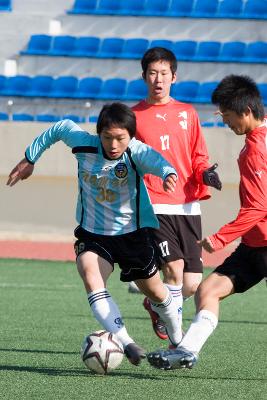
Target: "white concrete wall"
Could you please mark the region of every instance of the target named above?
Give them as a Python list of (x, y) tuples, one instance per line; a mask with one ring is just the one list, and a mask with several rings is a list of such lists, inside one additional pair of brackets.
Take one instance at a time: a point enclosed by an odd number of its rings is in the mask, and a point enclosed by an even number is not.
[[(238, 183), (239, 177), (236, 161), (240, 150), (243, 146), (244, 141), (244, 137), (237, 137), (228, 128), (210, 128), (203, 129), (210, 155), (210, 159), (211, 163), (218, 162), (219, 166), (219, 171), (221, 178), (224, 183), (234, 184)], [(35, 137), (51, 125), (36, 123), (1, 122), (0, 127), (0, 175), (8, 175), (11, 170), (24, 156), (24, 152), (27, 146)], [(77, 174), (76, 165), (76, 161), (70, 150), (62, 143), (58, 143), (44, 153), (41, 159), (36, 164), (35, 175), (40, 176), (57, 177), (75, 177)], [(95, 132), (95, 125), (91, 124), (81, 124), (86, 131)]]

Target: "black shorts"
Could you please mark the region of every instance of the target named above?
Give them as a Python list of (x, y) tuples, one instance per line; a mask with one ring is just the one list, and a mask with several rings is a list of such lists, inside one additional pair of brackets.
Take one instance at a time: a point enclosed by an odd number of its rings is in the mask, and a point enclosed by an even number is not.
[(241, 243), (237, 248), (230, 256), (226, 258), (222, 265), (219, 266), (213, 271), (226, 276), (230, 278), (234, 286), (235, 293), (241, 293), (246, 291), (258, 283), (264, 278), (267, 277), (267, 247), (257, 247), (255, 248), (247, 246)]
[(74, 232), (75, 237), (78, 239), (74, 245), (75, 252), (77, 257), (81, 254), (87, 251), (90, 251), (97, 254), (108, 262), (114, 267), (114, 263), (118, 263), (121, 270), (120, 279), (121, 281), (126, 282), (134, 281), (140, 279), (147, 279), (155, 275), (158, 270), (158, 263), (156, 257), (156, 255), (151, 238), (151, 229), (147, 228), (143, 228), (127, 234), (110, 236), (93, 234), (78, 226)]
[(157, 214), (160, 225), (159, 230), (153, 229), (154, 246), (158, 249), (159, 253), (160, 264), (163, 265), (169, 262), (180, 259), (184, 259), (184, 272), (203, 273), (203, 267), (201, 255), (201, 246), (196, 242), (201, 239), (202, 232), (201, 223), (201, 215), (169, 215)]

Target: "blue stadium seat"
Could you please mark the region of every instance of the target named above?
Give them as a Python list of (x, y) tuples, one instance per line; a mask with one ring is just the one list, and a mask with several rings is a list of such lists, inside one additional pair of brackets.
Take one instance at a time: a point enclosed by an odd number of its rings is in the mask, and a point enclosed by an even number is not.
[(9, 117), (7, 113), (0, 112), (0, 121), (5, 121), (9, 120)]
[(165, 16), (168, 9), (169, 4), (168, 0), (146, 0), (146, 2), (144, 2), (144, 8), (143, 15), (150, 16), (164, 16), (165, 13)]
[(97, 123), (98, 117), (99, 116), (94, 115), (93, 116), (89, 116), (89, 122), (92, 123)]
[(120, 6), (120, 1), (116, 0), (117, 1), (111, 0), (99, 0), (95, 11), (96, 14), (111, 15), (115, 15), (119, 12)]
[(200, 18), (209, 18), (214, 17), (217, 11), (218, 5), (218, 1), (216, 0), (196, 0), (191, 16), (193, 17)]
[(78, 92), (76, 97), (81, 98), (91, 98), (93, 99), (98, 97), (101, 87), (103, 83), (102, 79), (98, 77), (87, 77), (85, 78), (84, 78), (79, 81)]
[(112, 78), (105, 81), (104, 81), (98, 97), (102, 99), (112, 99), (121, 100), (125, 94), (126, 90), (127, 83), (126, 79), (118, 78)]
[(22, 54), (31, 54), (35, 55), (40, 54), (48, 54), (51, 48), (52, 38), (51, 36), (43, 34), (39, 35), (33, 35), (31, 36), (26, 49), (20, 52)]
[(168, 49), (172, 51), (173, 49), (173, 41), (165, 39), (155, 39), (150, 42), (149, 48), (158, 47), (163, 47)]
[(227, 125), (222, 121), (218, 121), (216, 124), (217, 127), (226, 127)]
[(267, 1), (265, 0), (249, 0), (245, 3), (242, 15), (245, 18), (267, 19)]
[(147, 93), (147, 89), (146, 85), (143, 80), (144, 79), (137, 79), (132, 81), (131, 80), (128, 84), (127, 91), (126, 90), (125, 100), (139, 100), (146, 97)]
[(263, 100), (265, 107), (267, 104), (267, 83), (260, 83), (257, 85)]
[(133, 38), (131, 39), (126, 39), (120, 56), (121, 58), (140, 59), (148, 48), (150, 42), (146, 39), (140, 38)]
[(97, 37), (89, 36), (87, 37), (79, 37), (76, 39), (75, 48), (72, 55), (78, 56), (89, 57), (96, 56), (99, 50), (101, 39)]
[(230, 62), (242, 62), (243, 60), (244, 55), (246, 47), (246, 45), (244, 42), (234, 41), (232, 42), (227, 42), (223, 44), (222, 45), (221, 53), (220, 54), (218, 59), (219, 61)]
[(201, 126), (204, 127), (211, 128), (209, 127), (214, 127), (215, 125), (215, 123), (211, 121), (203, 121), (202, 123), (201, 121)]
[(73, 114), (65, 114), (67, 115), (63, 115), (62, 119), (69, 119), (76, 123), (84, 123), (85, 121), (85, 117), (83, 117)]
[(72, 36), (68, 35), (64, 35), (62, 36), (56, 36), (53, 41), (52, 43), (52, 47), (50, 53), (50, 55), (63, 56), (71, 56), (73, 51), (75, 50), (75, 48), (76, 38)]
[(128, 0), (127, 1), (123, 1), (120, 7), (119, 11), (120, 15), (130, 15), (128, 16), (134, 15), (138, 15), (142, 14), (144, 7), (145, 0)]
[(194, 0), (171, 0), (171, 2), (168, 9), (168, 15), (172, 17), (187, 17), (191, 15)]
[(12, 9), (12, 7), (11, 0), (0, 0), (0, 11), (11, 11)]
[(243, 0), (224, 0), (219, 3), (218, 13), (217, 11), (217, 17), (224, 18), (239, 18), (241, 15), (243, 4)]
[(51, 114), (39, 114), (37, 115), (36, 116), (36, 121), (41, 122), (56, 122), (60, 120), (61, 118), (59, 116)]
[(76, 77), (72, 76), (61, 76), (57, 78), (55, 78), (53, 84), (51, 94), (52, 97), (67, 98), (72, 98), (76, 96), (77, 92), (78, 84), (78, 80)]
[(13, 113), (12, 120), (15, 121), (34, 121), (34, 117), (32, 115), (25, 113), (15, 113), (14, 115)]
[(88, 14), (95, 11), (97, 4), (98, 0), (75, 0), (75, 2), (71, 10), (68, 10), (68, 13), (71, 14)]
[(32, 80), (29, 76), (23, 75), (18, 75), (13, 77), (7, 78), (6, 84), (5, 95), (22, 96), (27, 96), (29, 91), (31, 90), (31, 84)]
[(195, 101), (201, 103), (211, 103), (211, 98), (212, 94), (216, 87), (217, 87), (218, 83), (217, 81), (212, 81), (214, 82), (205, 82), (200, 84), (199, 87), (199, 88)]
[(5, 77), (7, 76), (1, 75), (0, 75), (0, 94), (2, 93), (4, 94), (6, 87), (7, 79), (9, 79)]
[(124, 39), (120, 38), (106, 38), (102, 40), (102, 44), (100, 45), (100, 49), (99, 54), (101, 57), (108, 58), (119, 58), (123, 48), (124, 43)]
[(49, 97), (52, 90), (54, 79), (53, 77), (45, 75), (40, 75), (32, 78), (31, 87), (30, 91), (28, 92), (28, 96), (35, 97)]
[(184, 82), (179, 82), (173, 85), (172, 88), (171, 95), (177, 99), (177, 100), (185, 102), (194, 102), (196, 96), (199, 88), (199, 82), (195, 81), (182, 81)]
[(190, 62), (195, 55), (197, 47), (197, 42), (192, 40), (185, 40), (183, 41), (178, 41), (174, 43), (173, 47), (173, 51), (178, 61), (189, 60)]
[(253, 62), (257, 63), (262, 62), (267, 62), (267, 42), (258, 41), (257, 42), (253, 42), (248, 44), (247, 45), (244, 56), (244, 60), (248, 62)]
[(200, 42), (195, 55), (194, 59), (198, 61), (216, 61), (220, 52), (221, 46), (221, 42), (213, 41), (202, 41), (204, 42)]

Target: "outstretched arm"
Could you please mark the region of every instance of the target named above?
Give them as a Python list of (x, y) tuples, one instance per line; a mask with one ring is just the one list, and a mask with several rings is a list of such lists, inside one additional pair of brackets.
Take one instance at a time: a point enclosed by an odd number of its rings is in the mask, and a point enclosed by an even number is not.
[(16, 165), (10, 173), (6, 184), (9, 186), (14, 186), (19, 180), (23, 180), (26, 179), (32, 175), (34, 169), (34, 165), (29, 162), (28, 162), (26, 158), (24, 158)]

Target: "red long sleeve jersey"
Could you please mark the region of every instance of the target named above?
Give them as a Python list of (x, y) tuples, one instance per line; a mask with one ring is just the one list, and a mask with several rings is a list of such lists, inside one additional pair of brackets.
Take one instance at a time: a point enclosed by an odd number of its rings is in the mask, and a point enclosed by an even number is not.
[(195, 110), (191, 105), (187, 104), (171, 99), (167, 104), (159, 105), (152, 105), (143, 100), (132, 108), (136, 115), (137, 123), (137, 127), (136, 138), (148, 144), (163, 155), (178, 172), (178, 177), (175, 191), (172, 193), (166, 193), (162, 188), (162, 181), (157, 177), (150, 175), (145, 175), (145, 182), (153, 205), (154, 204), (184, 204), (199, 200), (208, 199), (210, 196), (208, 188), (203, 182), (202, 172), (209, 167), (207, 147), (200, 126), (199, 119)]
[(249, 133), (246, 138), (245, 145), (241, 151), (239, 157), (238, 162), (240, 173), (240, 183), (239, 190), (241, 207), (235, 220), (225, 225), (215, 234), (209, 237), (212, 243), (214, 250), (220, 249), (229, 243), (241, 236), (242, 238), (242, 243), (252, 247), (260, 247), (267, 246), (267, 170), (266, 166), (267, 154), (267, 126), (260, 126)]

